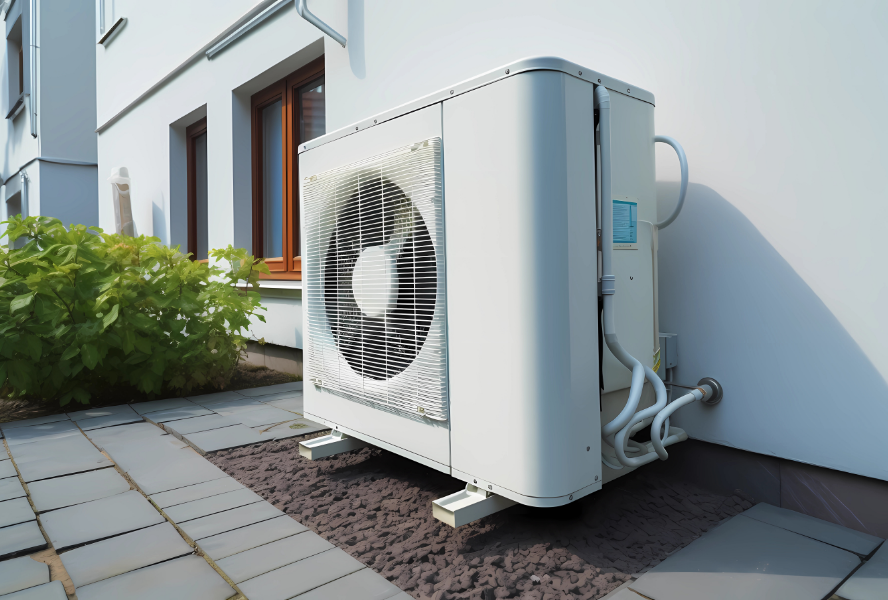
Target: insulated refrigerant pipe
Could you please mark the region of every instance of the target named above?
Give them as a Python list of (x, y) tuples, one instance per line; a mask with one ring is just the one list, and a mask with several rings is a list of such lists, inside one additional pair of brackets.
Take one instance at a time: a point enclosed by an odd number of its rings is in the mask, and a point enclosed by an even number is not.
[(601, 226), (602, 268), (601, 289), (603, 304), (603, 325), (605, 342), (615, 357), (628, 369), (632, 370), (632, 377), (629, 397), (625, 406), (618, 416), (602, 428), (602, 437), (606, 439), (614, 435), (627, 425), (636, 411), (641, 397), (645, 376), (644, 366), (622, 348), (616, 335), (613, 312), (613, 296), (615, 292), (615, 278), (612, 271), (613, 233), (613, 210), (611, 186), (611, 145), (610, 122), (610, 101), (609, 94), (603, 85), (597, 85), (594, 92), (594, 107), (599, 110), (599, 126), (601, 173)]
[(652, 436), (651, 440), (656, 454), (661, 460), (665, 460), (669, 457), (664, 447), (671, 444), (672, 435), (664, 440), (660, 438), (660, 429), (673, 413), (684, 406), (698, 400), (702, 400), (707, 397), (713, 395), (713, 388), (705, 384), (676, 400), (655, 416), (652, 428)]

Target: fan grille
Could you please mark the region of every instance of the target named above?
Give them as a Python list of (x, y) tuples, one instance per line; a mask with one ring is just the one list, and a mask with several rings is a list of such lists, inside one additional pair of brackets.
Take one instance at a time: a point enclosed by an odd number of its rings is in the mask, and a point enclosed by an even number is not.
[[(446, 379), (446, 348), (441, 156), (441, 139), (434, 138), (334, 170), (305, 178), (303, 191), (305, 223), (304, 281), (308, 323), (307, 374), (313, 382), (341, 396), (415, 417), (444, 421), (448, 418)], [(373, 276), (375, 270), (394, 269), (394, 291), (381, 313), (364, 314), (356, 298), (354, 286), (362, 285), (354, 270), (359, 258), (368, 249), (378, 250), (377, 255), (392, 257), (388, 268), (381, 262), (365, 263), (358, 273)], [(386, 296), (375, 289), (361, 292), (373, 304), (373, 295)]]

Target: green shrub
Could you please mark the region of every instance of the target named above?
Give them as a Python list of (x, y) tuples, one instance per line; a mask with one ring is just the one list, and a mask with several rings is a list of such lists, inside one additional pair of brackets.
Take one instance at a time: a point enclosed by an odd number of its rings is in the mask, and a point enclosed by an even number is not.
[(210, 256), (228, 269), (196, 262), (152, 237), (133, 238), (79, 225), (66, 229), (57, 218), (15, 216), (8, 221), (5, 236), (23, 247), (0, 250), (0, 384), (4, 394), (58, 400), (62, 406), (73, 400), (87, 404), (93, 391), (126, 383), (145, 393), (186, 392), (196, 386), (222, 387), (227, 383), (244, 350), (251, 316), (263, 321), (258, 291), (258, 273), (269, 273), (266, 265), (241, 249), (212, 250)]

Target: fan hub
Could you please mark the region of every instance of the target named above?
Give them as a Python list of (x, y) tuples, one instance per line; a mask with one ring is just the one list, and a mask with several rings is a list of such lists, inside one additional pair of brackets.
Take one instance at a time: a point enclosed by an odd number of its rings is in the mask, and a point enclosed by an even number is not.
[(385, 246), (378, 245), (368, 247), (363, 250), (356, 262), (352, 276), (352, 288), (355, 300), (358, 306), (367, 317), (382, 317), (396, 305), (398, 297), (398, 282), (397, 261), (394, 252), (387, 251)]

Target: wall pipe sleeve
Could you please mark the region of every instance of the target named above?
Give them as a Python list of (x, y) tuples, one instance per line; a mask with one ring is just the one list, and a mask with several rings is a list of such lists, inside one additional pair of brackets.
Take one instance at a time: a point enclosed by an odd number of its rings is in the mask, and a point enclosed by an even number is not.
[(688, 185), (688, 168), (687, 159), (684, 150), (677, 140), (671, 137), (657, 135), (653, 141), (668, 144), (674, 149), (679, 159), (681, 175), (681, 181), (679, 197), (677, 204), (671, 215), (663, 221), (657, 223), (657, 228), (661, 229), (666, 227), (672, 223), (678, 216), (682, 209), (686, 194)]

